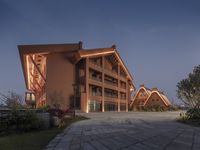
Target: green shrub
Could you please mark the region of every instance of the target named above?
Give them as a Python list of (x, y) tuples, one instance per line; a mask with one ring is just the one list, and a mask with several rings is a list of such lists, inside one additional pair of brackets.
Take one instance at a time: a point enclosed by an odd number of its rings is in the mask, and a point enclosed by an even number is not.
[(50, 106), (48, 105), (44, 105), (46, 106), (42, 106), (36, 109), (38, 110), (35, 111), (40, 112), (47, 112), (50, 108)]
[(186, 114), (188, 117), (189, 118), (195, 120), (200, 120), (200, 108), (193, 108), (189, 109), (186, 113)]
[(24, 125), (21, 126), (21, 130), (29, 131), (32, 130), (37, 130), (44, 129), (44, 124), (43, 120), (37, 117), (36, 112), (32, 111), (26, 111), (24, 115), (24, 118), (21, 120), (25, 123), (21, 123)]
[(35, 111), (31, 110), (19, 110), (13, 109), (15, 110), (11, 110), (11, 111), (3, 121), (1, 121), (0, 127), (0, 131), (1, 133), (10, 132), (25, 132), (33, 130), (40, 130), (45, 128), (45, 125), (43, 120), (38, 118)]
[(200, 126), (200, 109), (194, 108), (189, 109), (186, 113), (180, 113), (180, 116), (177, 120), (180, 122), (196, 126)]
[(179, 117), (178, 121), (184, 122), (188, 121), (189, 117), (185, 114), (187, 113), (180, 113), (180, 119)]

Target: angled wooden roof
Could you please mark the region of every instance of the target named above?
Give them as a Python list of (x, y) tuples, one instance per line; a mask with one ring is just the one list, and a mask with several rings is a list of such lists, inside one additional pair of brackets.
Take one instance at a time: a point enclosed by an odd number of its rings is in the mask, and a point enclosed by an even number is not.
[(28, 54), (43, 53), (47, 53), (60, 52), (64, 52), (75, 51), (81, 49), (82, 49), (82, 45), (80, 41), (79, 43), (63, 44), (46, 44), (30, 45), (18, 45), (18, 47), (20, 54)]
[(100, 55), (111, 54), (113, 53), (116, 57), (124, 69), (131, 81), (132, 79), (133, 81), (133, 78), (131, 74), (127, 68), (124, 62), (120, 56), (118, 52), (115, 47), (110, 47), (112, 48), (105, 48), (91, 49), (87, 49), (79, 50), (78, 52), (80, 56), (80, 58), (89, 57), (96, 56)]
[(161, 93), (160, 94), (161, 96), (168, 105), (172, 105), (170, 101), (167, 96)]
[(80, 56), (80, 57), (84, 57), (95, 56), (106, 54), (114, 53), (115, 50), (112, 48), (99, 48), (95, 49), (83, 49), (78, 51), (78, 52)]
[(169, 100), (168, 100), (166, 96), (162, 94), (158, 91), (154, 91), (156, 90), (152, 91), (150, 95), (145, 102), (144, 105), (146, 104), (153, 94), (157, 94), (161, 99), (166, 106), (172, 105), (171, 104)]
[(152, 94), (157, 93), (155, 94), (159, 94), (158, 95), (164, 103), (167, 107), (168, 106), (172, 104), (171, 103), (167, 97), (168, 96), (164, 95), (164, 93), (159, 91), (157, 88), (154, 88), (151, 90), (147, 88), (143, 85), (142, 84), (136, 93), (133, 98), (133, 100), (131, 104), (132, 105), (136, 99), (137, 96), (142, 89), (148, 94), (148, 98), (146, 100), (144, 104), (145, 105), (150, 98)]
[(45, 54), (52, 53), (67, 52), (78, 51), (76, 50), (82, 49), (82, 42), (78, 42), (80, 43), (63, 44), (45, 44), (29, 45), (18, 45), (18, 48), (20, 56), (22, 67), (23, 72), (26, 85), (26, 86), (28, 90), (27, 82), (28, 84), (27, 77), (27, 70), (25, 66), (26, 61), (25, 56), (29, 54)]
[(148, 97), (151, 93), (151, 92), (148, 88), (147, 90), (144, 86), (141, 86), (137, 91), (133, 98), (133, 102), (134, 101), (142, 89), (143, 90), (147, 93)]
[[(27, 55), (36, 54), (44, 54), (55, 53), (68, 52), (73, 54), (74, 55), (70, 55), (72, 61), (76, 63), (77, 62), (81, 59), (87, 57), (101, 55), (110, 54), (114, 54), (118, 60), (128, 76), (129, 80), (133, 80), (133, 78), (131, 74), (128, 70), (124, 62), (117, 51), (115, 46), (113, 46), (109, 48), (105, 48), (87, 49), (83, 49), (82, 46), (82, 42), (78, 42), (80, 43), (62, 44), (46, 44), (28, 45), (18, 45), (19, 52), (21, 60), (23, 72), (26, 84), (27, 87), (27, 71), (25, 66), (26, 62), (25, 56)], [(133, 88), (135, 89), (135, 87), (133, 84)]]
[(145, 84), (142, 84), (139, 89), (138, 89), (136, 93), (132, 99), (132, 101), (130, 105), (131, 107), (133, 105), (136, 100), (137, 97), (141, 90), (143, 90), (147, 93), (148, 97), (151, 93), (151, 91), (147, 88), (143, 85)]

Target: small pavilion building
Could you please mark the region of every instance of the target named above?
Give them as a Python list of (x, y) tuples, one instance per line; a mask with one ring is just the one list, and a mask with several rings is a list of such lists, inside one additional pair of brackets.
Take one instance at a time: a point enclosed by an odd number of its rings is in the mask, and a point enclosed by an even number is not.
[(156, 88), (149, 89), (147, 88), (143, 85), (141, 85), (139, 89), (137, 91), (133, 98), (132, 103), (131, 101), (130, 107), (136, 110), (143, 108), (148, 108), (159, 107), (163, 109), (164, 110), (168, 109), (171, 105), (171, 103), (167, 97), (164, 93), (160, 91)]

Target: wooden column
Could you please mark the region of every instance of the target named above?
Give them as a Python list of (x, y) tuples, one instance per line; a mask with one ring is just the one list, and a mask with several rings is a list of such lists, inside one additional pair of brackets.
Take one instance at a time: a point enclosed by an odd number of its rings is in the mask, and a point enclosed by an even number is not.
[(85, 103), (85, 112), (87, 112), (88, 114), (89, 110), (89, 106), (88, 108), (89, 102), (89, 81), (88, 83), (89, 75), (89, 58), (86, 58), (86, 69), (85, 67), (86, 71), (85, 76), (86, 76), (86, 80), (85, 85), (86, 83), (85, 87), (86, 85), (86, 90)]
[(102, 72), (102, 112), (104, 112), (104, 54), (102, 57), (102, 69), (103, 67)]
[(130, 96), (128, 96), (130, 88), (128, 84), (128, 80), (126, 80), (126, 112), (128, 112), (128, 97)]
[(120, 112), (120, 89), (119, 91), (120, 87), (120, 77), (119, 79), (120, 75), (120, 64), (118, 62), (118, 112)]

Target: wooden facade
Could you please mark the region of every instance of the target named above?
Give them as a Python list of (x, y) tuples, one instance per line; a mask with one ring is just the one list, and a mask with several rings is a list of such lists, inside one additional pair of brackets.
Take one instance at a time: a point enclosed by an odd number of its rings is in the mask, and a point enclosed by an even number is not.
[(167, 97), (163, 92), (161, 92), (156, 88), (151, 89), (151, 90), (147, 88), (143, 85), (142, 84), (134, 96), (131, 104), (130, 105), (131, 108), (133, 108), (133, 110), (138, 110), (142, 108), (148, 107), (152, 108), (153, 107), (159, 107), (165, 110), (166, 109), (171, 105), (171, 103)]
[[(33, 92), (36, 98), (36, 106), (38, 107), (46, 105), (53, 105), (57, 102), (64, 109), (70, 108), (74, 98), (76, 102), (76, 108), (81, 110), (82, 112), (99, 111), (127, 111), (131, 100), (131, 95), (135, 88), (132, 77), (116, 49), (116, 47), (92, 49), (83, 49), (82, 42), (75, 44), (59, 44), (37, 45), (22, 45), (18, 46), (20, 54), (27, 90)], [(76, 85), (76, 89), (74, 90), (73, 84)]]

